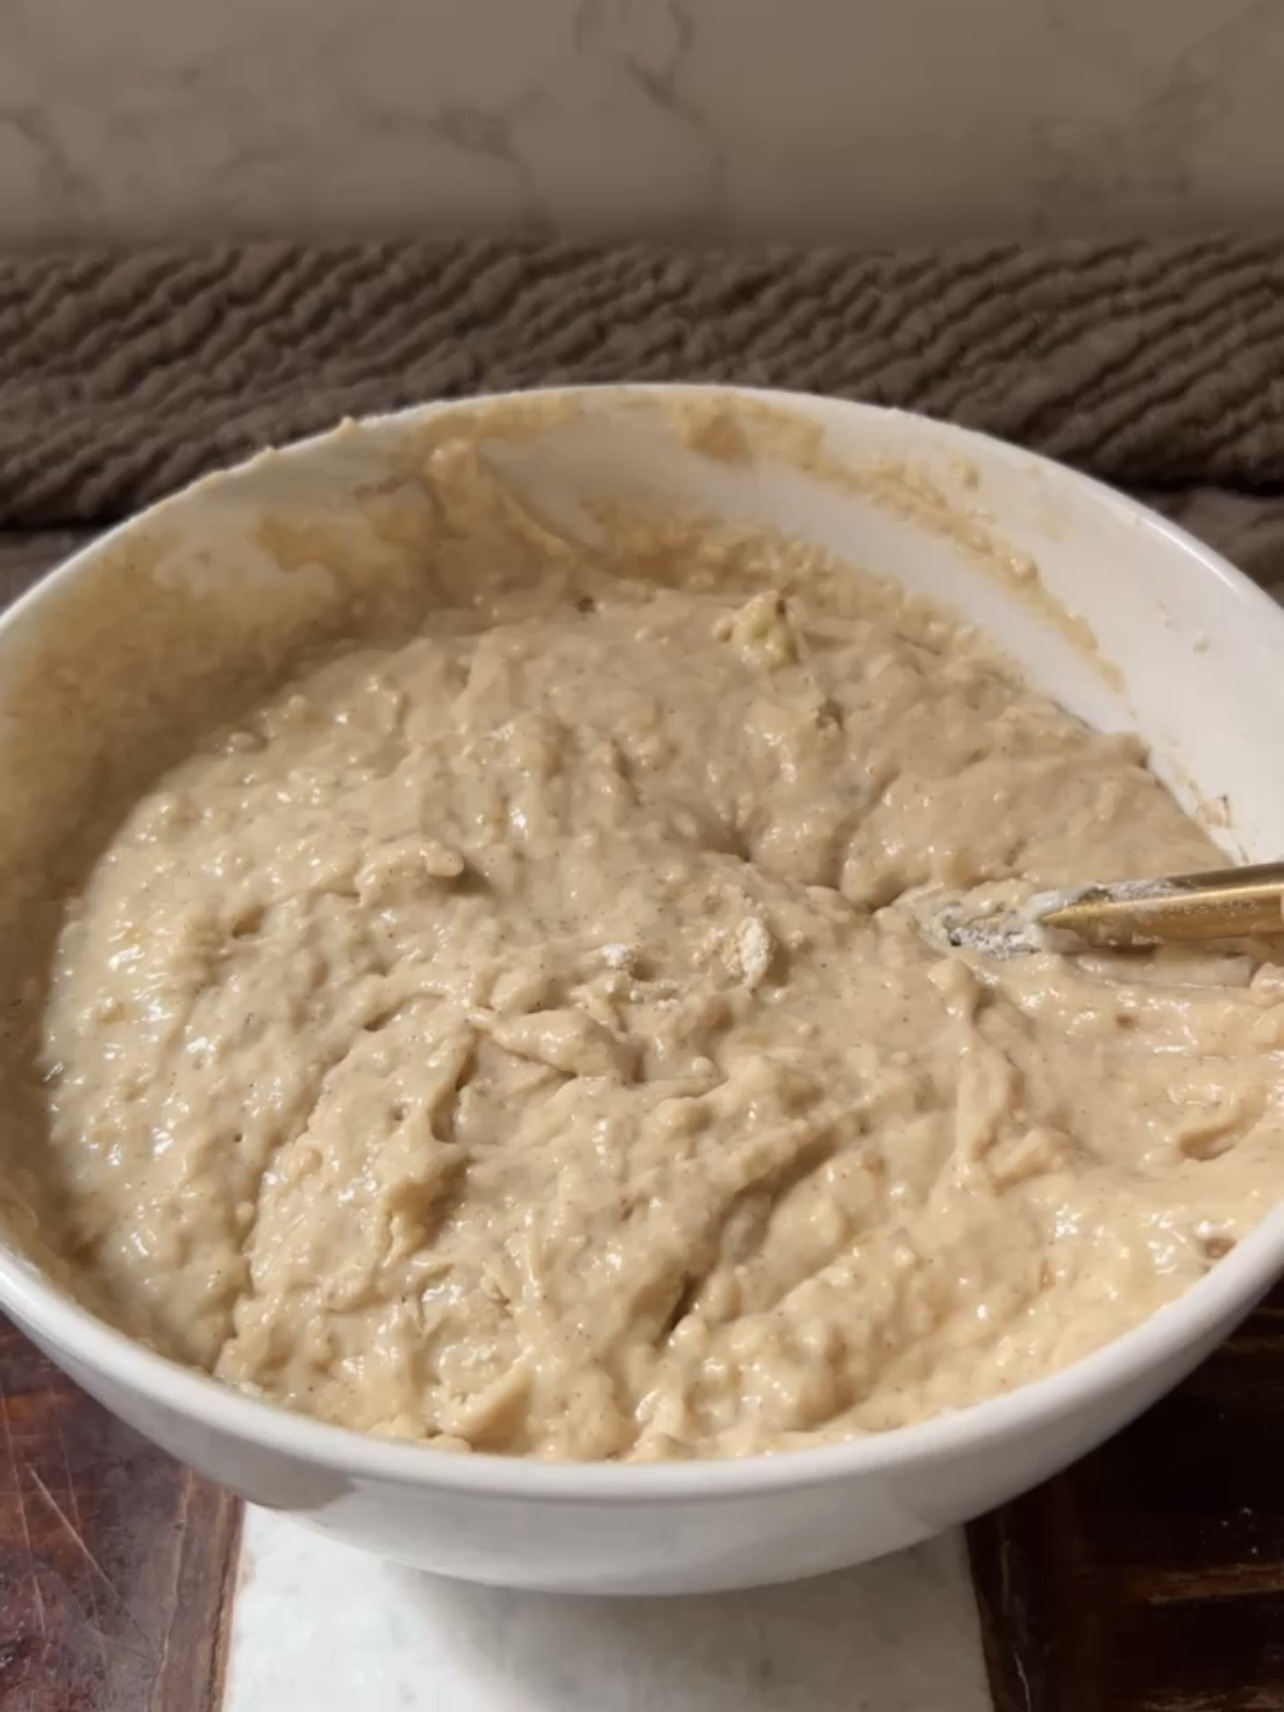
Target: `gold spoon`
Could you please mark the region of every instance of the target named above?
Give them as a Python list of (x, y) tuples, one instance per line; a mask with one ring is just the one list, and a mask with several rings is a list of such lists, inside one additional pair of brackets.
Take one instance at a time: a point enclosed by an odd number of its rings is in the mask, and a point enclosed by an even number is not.
[(1284, 935), (1284, 862), (1171, 877), (1093, 884), (1031, 898), (1017, 916), (1001, 919), (968, 916), (957, 906), (941, 923), (948, 943), (1001, 954), (1048, 949), (1149, 947), (1167, 943), (1232, 939), (1262, 935)]

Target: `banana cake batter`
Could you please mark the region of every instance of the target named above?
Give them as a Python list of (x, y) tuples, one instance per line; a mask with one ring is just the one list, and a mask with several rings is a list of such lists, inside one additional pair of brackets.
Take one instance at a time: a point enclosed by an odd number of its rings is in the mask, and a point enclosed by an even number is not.
[(711, 1457), (773, 1450), (893, 1427), (1018, 1386), (1101, 1345), (1183, 1290), (1270, 1208), (1284, 1167), (1276, 1068), (1284, 1039), (1284, 969), (1247, 950), (1136, 958), (992, 957), (943, 949), (929, 923), (963, 892), (1008, 901), (1074, 881), (1209, 867), (1217, 852), (1149, 772), (1135, 741), (1091, 733), (1015, 678), (970, 631), (870, 578), (803, 576), (764, 542), (723, 577), (708, 558), (634, 576), (559, 563), (445, 593), (412, 635), (328, 649), (206, 741), (134, 804), (62, 912), (36, 1075), (68, 1255), (124, 1329), (251, 1392), (350, 1427), (462, 1449), (569, 1459)]

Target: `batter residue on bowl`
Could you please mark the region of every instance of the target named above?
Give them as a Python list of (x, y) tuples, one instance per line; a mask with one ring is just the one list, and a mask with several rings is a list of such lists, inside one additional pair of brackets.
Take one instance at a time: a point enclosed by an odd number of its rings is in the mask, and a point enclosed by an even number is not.
[(1272, 1055), (1284, 1044), (1284, 970), (1251, 956), (989, 960), (941, 950), (921, 929), (944, 895), (983, 885), (1007, 899), (1078, 880), (1208, 867), (1216, 853), (1146, 769), (1134, 741), (1092, 734), (1020, 682), (968, 631), (869, 578), (817, 574), (766, 540), (721, 565), (713, 549), (633, 576), (575, 554), (449, 591), (413, 635), (332, 650), (206, 743), (135, 804), (66, 908), (42, 1030), (45, 1171), (63, 1213), (63, 1244), (119, 1324), (171, 1354), (289, 1406), (362, 1430), (519, 1455), (581, 1459), (713, 1457), (812, 1443), (917, 1420), (1024, 1383), (1108, 1340), (1184, 1289), (1273, 1203), (1284, 1161)]

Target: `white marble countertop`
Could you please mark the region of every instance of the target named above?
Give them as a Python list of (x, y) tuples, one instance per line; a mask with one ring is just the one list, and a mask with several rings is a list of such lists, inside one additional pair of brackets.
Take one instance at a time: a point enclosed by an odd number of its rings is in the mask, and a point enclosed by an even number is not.
[(680, 1599), (591, 1599), (517, 1593), (448, 1582), (379, 1562), (266, 1512), (251, 1509), (246, 1516), (242, 1571), (235, 1602), (224, 1712), (274, 1712), (291, 1705), (315, 1712), (621, 1712), (990, 1712), (975, 1609), (960, 1535), (953, 1534), (856, 1570), (778, 1589)]
[(264, 0), (7, 0), (0, 8), (0, 242), (222, 232), (329, 232), (451, 225), (591, 232), (933, 241), (953, 235), (1196, 229), (1278, 219), (1284, 197), (1278, 165), (1278, 92), (1284, 71), (1284, 6), (1253, 0), (905, 0), (879, 6), (829, 0)]

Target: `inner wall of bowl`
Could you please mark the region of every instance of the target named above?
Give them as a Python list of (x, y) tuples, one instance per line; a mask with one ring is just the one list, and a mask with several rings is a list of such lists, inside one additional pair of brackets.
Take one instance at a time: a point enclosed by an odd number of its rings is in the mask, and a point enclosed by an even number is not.
[[(780, 406), (821, 426), (833, 461), (874, 476), (866, 493), (769, 456), (748, 463), (694, 454), (674, 439), (662, 414), (593, 400), (585, 413), (530, 441), (495, 446), (494, 461), (551, 515), (571, 518), (578, 503), (620, 493), (672, 499), (733, 522), (764, 525), (819, 544), (858, 568), (889, 577), (956, 612), (995, 640), (1037, 686), (1099, 729), (1136, 731), (1150, 747), (1153, 767), (1233, 858), (1267, 859), (1284, 850), (1284, 798), (1274, 761), (1274, 736), (1284, 719), (1284, 674), (1278, 669), (1284, 614), (1181, 533), (1095, 484), (997, 442), (899, 414), (833, 401), (790, 396)], [(1035, 568), (1039, 600), (1004, 570), (1013, 565)], [(977, 519), (995, 551), (980, 554), (963, 543)], [(908, 474), (898, 493), (880, 494), (879, 472)], [(932, 504), (914, 505), (916, 485), (932, 496)]]
[[(1, 817), (0, 859), (15, 835), (25, 843), (67, 798), (216, 689), (216, 680), (330, 622), (350, 592), (324, 552), (310, 549), (307, 521), (346, 533), (345, 558), (373, 585), (402, 573), (414, 545), (370, 524), (371, 503), (394, 504), (409, 465), (447, 424), (479, 435), (484, 457), (558, 527), (592, 530), (582, 506), (610, 499), (680, 507), (814, 541), (846, 561), (928, 595), (982, 628), (1047, 692), (1098, 728), (1136, 730), (1151, 747), (1155, 766), (1190, 808), (1214, 808), (1209, 827), (1234, 854), (1262, 858), (1284, 849), (1284, 794), (1275, 778), (1274, 739), (1284, 720), (1284, 678), (1276, 664), (1284, 618), (1190, 541), (1094, 485), (1003, 445), (901, 414), (802, 396), (662, 388), (566, 393), (544, 419), (515, 433), (513, 411), (530, 413), (532, 398), (426, 408), (343, 429), (198, 484), (82, 556), (0, 625), (0, 793), (24, 812)], [(755, 458), (728, 453), (724, 436), (674, 434), (675, 400), (754, 413), (770, 407), (782, 421), (822, 431), (826, 470), (819, 475), (777, 435)], [(1006, 573), (1014, 563), (1035, 567), (1042, 605)], [(287, 551), (265, 534), (264, 519), (292, 518)], [(1086, 622), (1097, 652), (1056, 619), (1056, 610)], [(139, 663), (148, 652), (171, 665), (162, 687)], [(106, 729), (104, 706), (115, 706), (120, 728)], [(978, 526), (994, 550), (975, 551)]]

